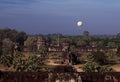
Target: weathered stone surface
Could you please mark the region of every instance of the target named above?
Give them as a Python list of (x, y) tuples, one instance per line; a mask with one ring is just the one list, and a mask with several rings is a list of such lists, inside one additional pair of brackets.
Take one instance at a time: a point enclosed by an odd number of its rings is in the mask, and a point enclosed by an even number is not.
[(87, 73), (83, 72), (79, 73), (69, 73), (71, 72), (67, 73), (69, 72), (62, 73), (58, 72), (60, 73), (48, 72), (37, 72), (39, 73), (31, 72), (0, 72), (0, 82), (120, 82), (120, 73), (115, 72), (107, 73)]

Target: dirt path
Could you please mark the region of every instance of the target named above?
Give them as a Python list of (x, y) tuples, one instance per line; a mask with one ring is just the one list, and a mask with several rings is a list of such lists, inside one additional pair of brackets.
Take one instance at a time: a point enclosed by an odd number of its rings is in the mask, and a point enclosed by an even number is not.
[(54, 61), (49, 59), (48, 61), (50, 62), (46, 63), (48, 65), (61, 65), (59, 64), (54, 63)]
[(79, 65), (75, 65), (73, 66), (77, 71), (78, 72), (83, 72), (82, 68), (80, 68), (84, 65), (80, 64)]
[(115, 65), (111, 66), (112, 68), (118, 72), (120, 72), (120, 64)]

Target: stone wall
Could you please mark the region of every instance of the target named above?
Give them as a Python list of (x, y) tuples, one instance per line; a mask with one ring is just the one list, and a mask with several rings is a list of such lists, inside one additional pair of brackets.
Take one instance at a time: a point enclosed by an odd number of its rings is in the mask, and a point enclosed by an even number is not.
[(46, 72), (40, 72), (36, 73), (32, 72), (0, 72), (0, 82), (120, 82), (120, 73), (113, 72), (111, 73), (83, 73), (85, 72), (77, 73), (58, 73), (48, 72), (50, 73)]

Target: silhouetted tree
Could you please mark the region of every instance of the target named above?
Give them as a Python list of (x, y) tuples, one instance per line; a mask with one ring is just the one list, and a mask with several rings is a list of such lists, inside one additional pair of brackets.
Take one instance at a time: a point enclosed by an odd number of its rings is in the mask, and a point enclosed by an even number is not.
[(88, 61), (96, 62), (97, 63), (101, 65), (102, 64), (106, 64), (107, 57), (104, 52), (96, 51), (98, 52), (91, 52), (87, 55)]

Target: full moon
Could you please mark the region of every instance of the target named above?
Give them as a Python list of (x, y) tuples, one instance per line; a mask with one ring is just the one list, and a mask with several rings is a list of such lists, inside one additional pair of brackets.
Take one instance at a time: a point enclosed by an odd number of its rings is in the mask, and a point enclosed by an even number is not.
[(83, 23), (82, 21), (78, 21), (77, 24), (78, 27), (80, 27), (84, 24)]

